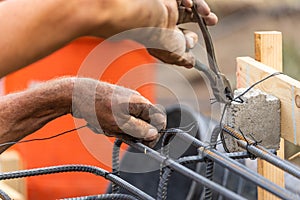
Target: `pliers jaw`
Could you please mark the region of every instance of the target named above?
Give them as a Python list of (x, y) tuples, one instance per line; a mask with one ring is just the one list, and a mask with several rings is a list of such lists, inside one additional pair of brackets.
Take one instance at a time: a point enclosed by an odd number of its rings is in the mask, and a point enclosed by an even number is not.
[(224, 74), (219, 73), (219, 78), (216, 78), (216, 81), (214, 85), (211, 85), (213, 92), (213, 93), (215, 97), (217, 102), (228, 104), (230, 104), (233, 99), (233, 94), (231, 86), (229, 81), (225, 76)]
[(223, 74), (219, 72), (217, 74), (210, 68), (198, 60), (197, 59), (194, 68), (204, 73), (208, 79), (209, 79), (211, 88), (217, 102), (228, 104), (233, 100), (233, 92), (229, 81), (224, 74)]

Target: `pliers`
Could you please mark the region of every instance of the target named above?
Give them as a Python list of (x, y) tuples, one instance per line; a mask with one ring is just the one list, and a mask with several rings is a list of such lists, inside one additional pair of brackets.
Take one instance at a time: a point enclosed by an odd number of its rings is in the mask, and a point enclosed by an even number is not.
[(232, 89), (230, 83), (226, 77), (225, 76), (225, 75), (220, 72), (217, 64), (215, 55), (214, 48), (210, 34), (206, 26), (206, 24), (204, 20), (198, 13), (196, 7), (195, 3), (192, 9), (193, 14), (197, 21), (202, 33), (205, 43), (207, 54), (208, 59), (209, 67), (208, 67), (202, 63), (197, 59), (195, 64), (195, 68), (198, 70), (203, 72), (207, 77), (209, 79), (212, 90), (217, 102), (228, 104), (232, 101), (233, 97), (233, 94)]

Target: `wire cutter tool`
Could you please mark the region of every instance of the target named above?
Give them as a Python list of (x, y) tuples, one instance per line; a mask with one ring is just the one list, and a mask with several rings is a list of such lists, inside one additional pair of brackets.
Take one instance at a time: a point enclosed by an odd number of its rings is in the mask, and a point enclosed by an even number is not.
[(201, 30), (205, 43), (207, 54), (208, 59), (209, 67), (208, 67), (202, 63), (197, 59), (195, 64), (195, 68), (198, 70), (203, 72), (207, 77), (209, 79), (212, 90), (217, 102), (228, 104), (232, 101), (233, 97), (233, 94), (232, 89), (228, 80), (220, 71), (217, 64), (215, 55), (214, 48), (210, 34), (206, 26), (206, 24), (204, 20), (200, 15), (199, 17), (196, 7), (195, 3), (192, 9), (193, 15), (194, 15)]

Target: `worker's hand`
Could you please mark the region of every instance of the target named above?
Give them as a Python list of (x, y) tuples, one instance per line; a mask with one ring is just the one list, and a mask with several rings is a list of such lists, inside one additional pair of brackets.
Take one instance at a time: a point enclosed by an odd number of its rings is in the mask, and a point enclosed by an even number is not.
[(177, 0), (177, 3), (179, 11), (179, 18), (177, 23), (179, 24), (191, 22), (197, 22), (196, 18), (194, 17), (192, 12), (191, 9), (194, 5), (195, 3), (198, 13), (205, 19), (206, 25), (215, 25), (218, 21), (218, 19), (216, 15), (212, 12), (207, 4), (204, 0)]
[(128, 135), (142, 140), (142, 141), (150, 146), (158, 140), (159, 136), (158, 131), (166, 127), (166, 117), (164, 112), (160, 108), (155, 106), (137, 92), (126, 88), (90, 79), (81, 78), (75, 81), (73, 96), (73, 106), (72, 113), (74, 117), (83, 118), (87, 121), (90, 128), (97, 133), (103, 133), (108, 136), (115, 136), (121, 138), (130, 139)]
[[(148, 49), (150, 54), (167, 63), (186, 67), (187, 68), (192, 68), (195, 63), (195, 59), (190, 50), (194, 47), (198, 40), (197, 34), (193, 32), (185, 30), (183, 31), (176, 26), (180, 23), (192, 22), (195, 21), (191, 11), (191, 7), (193, 6), (193, 2), (190, 0), (177, 0), (177, 2), (174, 0), (162, 0), (168, 12), (168, 18), (166, 28), (168, 29), (162, 30), (161, 37), (154, 39), (158, 40), (152, 42), (160, 44), (159, 48), (152, 48)], [(193, 0), (197, 5), (197, 9), (200, 15), (204, 17), (208, 25), (213, 25), (217, 23), (217, 16), (210, 12), (208, 5), (202, 0)]]

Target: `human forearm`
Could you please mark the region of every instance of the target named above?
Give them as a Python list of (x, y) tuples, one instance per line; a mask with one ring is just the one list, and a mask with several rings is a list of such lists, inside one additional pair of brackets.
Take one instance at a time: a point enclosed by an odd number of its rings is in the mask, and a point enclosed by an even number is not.
[[(151, 54), (162, 60), (169, 63), (191, 67), (191, 63), (189, 56), (185, 56), (186, 47), (191, 48), (191, 44), (186, 45), (184, 36), (178, 32), (176, 26), (178, 22), (178, 8), (175, 0), (131, 0), (127, 1), (121, 0), (44, 0), (9, 0), (0, 3), (0, 26), (2, 31), (0, 31), (0, 47), (1, 51), (0, 58), (0, 77), (4, 76), (38, 60), (50, 54), (78, 37), (85, 36), (109, 37), (120, 32), (141, 27), (156, 27), (169, 29), (168, 33), (162, 30), (144, 29), (140, 32), (135, 32), (134, 37), (131, 32), (130, 38), (126, 35), (124, 39), (130, 39), (135, 39), (148, 47), (154, 45), (156, 48), (165, 50), (172, 53), (163, 56), (160, 52)], [(212, 24), (216, 23), (216, 17), (210, 12), (208, 7), (203, 0), (194, 0), (198, 6), (200, 14), (204, 15), (208, 24)], [(183, 4), (191, 6), (193, 4), (187, 0), (182, 0)], [(189, 42), (195, 44), (194, 37), (190, 37)], [(170, 31), (177, 31), (170, 35)]]
[(79, 36), (75, 27), (70, 26), (72, 19), (69, 13), (73, 11), (72, 1), (68, 2), (63, 5), (60, 0), (47, 0), (43, 1), (33, 0), (8, 0), (0, 3), (0, 17), (1, 21), (0, 23), (1, 27), (0, 38), (1, 36), (0, 45), (1, 50), (0, 61), (0, 75), (3, 76), (27, 65), (45, 56), (72, 40), (75, 36)]
[[(72, 99), (72, 79), (59, 79), (42, 84), (35, 88), (27, 90), (23, 92), (12, 94), (0, 98), (0, 144), (8, 142), (13, 142), (18, 141), (24, 137), (43, 127), (46, 123), (54, 119), (70, 112)], [(0, 147), (0, 152), (3, 151), (10, 146)]]
[(137, 92), (129, 89), (88, 78), (61, 78), (43, 83), (31, 89), (18, 93), (8, 95), (0, 98), (0, 153), (10, 146), (9, 145), (1, 147), (1, 144), (8, 142), (16, 142), (39, 129), (52, 120), (63, 115), (71, 113), (75, 117), (85, 119), (91, 128), (95, 131), (100, 133), (104, 133), (109, 136), (125, 137), (127, 138), (126, 134), (143, 140), (150, 144), (158, 138), (158, 131), (164, 128), (166, 123), (166, 119), (162, 110), (154, 106)]
[(126, 3), (122, 0), (71, 0), (67, 1), (63, 0), (46, 0), (42, 1), (36, 0), (8, 0), (0, 3), (0, 25), (1, 29), (0, 36), (1, 37), (0, 46), (1, 51), (0, 58), (0, 77), (25, 66), (47, 55), (60, 48), (69, 42), (81, 36), (89, 36), (87, 35), (107, 37), (128, 29), (146, 26), (164, 26), (166, 17), (162, 17), (162, 13), (167, 14), (162, 5), (161, 0), (131, 0), (130, 3)]
[[(91, 0), (96, 8), (98, 7), (100, 9), (95, 9), (95, 13), (89, 16), (94, 16), (91, 21), (95, 22), (92, 34), (98, 36), (106, 38), (118, 33), (128, 30), (136, 28), (147, 27), (159, 27), (166, 28), (168, 25), (168, 12), (162, 0), (132, 0), (125, 2), (122, 0), (115, 0), (111, 1), (103, 0), (101, 4), (100, 1), (95, 1)], [(108, 6), (103, 9), (107, 10), (106, 16), (104, 18), (106, 19), (103, 23), (103, 17), (97, 12), (104, 8), (100, 8), (104, 1)], [(98, 19), (95, 17), (100, 17)], [(96, 5), (100, 3), (100, 5)]]

